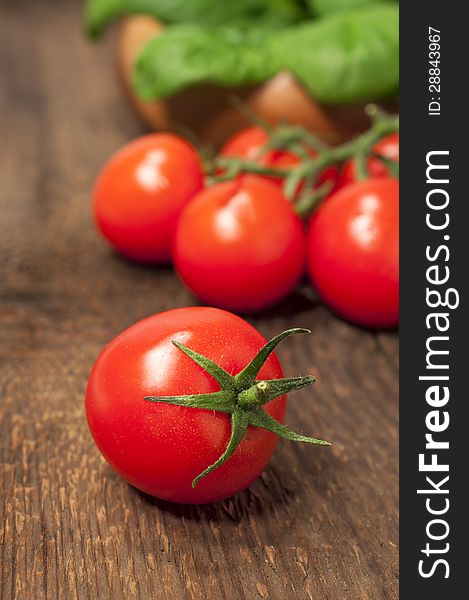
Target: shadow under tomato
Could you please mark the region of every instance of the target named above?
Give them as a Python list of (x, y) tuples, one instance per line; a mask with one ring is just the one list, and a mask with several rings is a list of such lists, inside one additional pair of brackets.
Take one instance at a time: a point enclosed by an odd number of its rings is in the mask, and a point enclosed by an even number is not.
[(135, 261), (127, 257), (120, 253), (116, 250), (112, 248), (108, 248), (108, 255), (112, 261), (116, 264), (122, 265), (126, 265), (138, 272), (138, 271), (143, 272), (157, 272), (161, 271), (162, 272), (169, 273), (173, 271), (173, 267), (170, 263), (164, 264), (157, 264), (141, 262)]
[[(314, 292), (309, 286), (304, 285), (291, 293), (284, 299), (271, 307), (252, 312), (247, 312), (232, 310), (230, 311), (251, 322), (263, 320), (267, 321), (276, 318), (295, 316), (302, 313), (308, 312), (320, 305)], [(190, 306), (210, 306), (203, 302), (186, 289), (187, 292), (190, 296), (191, 301)]]
[(343, 465), (337, 456), (325, 449), (312, 453), (310, 448), (296, 445), (295, 449), (301, 469), (291, 469), (282, 452), (279, 452), (259, 478), (247, 489), (230, 498), (209, 504), (190, 505), (173, 503), (156, 498), (130, 486), (133, 491), (145, 503), (174, 516), (196, 521), (218, 522), (228, 520), (236, 524), (252, 516), (286, 512), (294, 513), (296, 505), (305, 501), (306, 494), (311, 502), (311, 495), (326, 498), (335, 493), (337, 476)]
[[(332, 318), (340, 321), (356, 329), (370, 333), (389, 332), (397, 332), (399, 327), (381, 328), (375, 328), (353, 323), (329, 307), (323, 304), (321, 300), (306, 278), (305, 278), (298, 288), (280, 302), (269, 308), (253, 313), (247, 313), (232, 311), (238, 314), (253, 324), (278, 318), (290, 318), (306, 313), (314, 323), (315, 327), (319, 327)], [(190, 306), (208, 306), (189, 291), (179, 279), (171, 264), (159, 265), (140, 263), (131, 260), (109, 247), (108, 253), (115, 265), (129, 266), (135, 273), (148, 274), (152, 272), (174, 277), (185, 291), (187, 298), (183, 305)], [(301, 325), (312, 328), (306, 322)]]
[(200, 504), (194, 505), (173, 503), (153, 497), (134, 488), (134, 490), (144, 502), (175, 516), (197, 521), (212, 521), (229, 520), (236, 523), (242, 521), (250, 515), (270, 512), (277, 506), (285, 506), (295, 499), (295, 489), (283, 478), (282, 473), (274, 467), (269, 466), (259, 478), (250, 487), (231, 497), (224, 500), (208, 504)]
[(302, 286), (293, 292), (285, 299), (271, 307), (263, 310), (258, 313), (243, 315), (254, 319), (259, 316), (266, 319), (271, 319), (281, 317), (288, 317), (309, 311), (318, 305), (318, 301), (312, 289), (305, 286)]
[[(331, 308), (325, 305), (321, 304), (325, 309), (332, 317), (354, 329), (372, 334), (387, 333), (397, 333), (399, 330), (399, 325), (395, 326), (383, 327), (374, 327), (368, 326), (353, 322), (342, 316), (340, 313), (336, 312)], [(317, 301), (320, 303), (320, 300)]]

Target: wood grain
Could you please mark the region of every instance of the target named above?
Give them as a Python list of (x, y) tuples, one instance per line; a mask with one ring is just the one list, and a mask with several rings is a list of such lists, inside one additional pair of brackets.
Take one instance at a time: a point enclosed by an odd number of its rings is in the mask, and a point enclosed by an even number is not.
[(81, 2), (29, 1), (0, 4), (1, 73), (0, 216), (0, 540), (0, 599), (231, 599), (384, 600), (397, 598), (397, 335), (372, 334), (347, 325), (308, 298), (307, 286), (279, 307), (251, 320), (266, 337), (292, 326), (309, 326), (314, 334), (287, 343), (277, 351), (288, 375), (312, 372), (320, 378), (312, 393), (300, 391), (291, 399), (287, 419), (294, 428), (335, 441), (332, 449), (318, 449), (282, 442), (269, 468), (250, 489), (229, 500), (212, 506), (184, 507), (163, 503), (136, 492), (110, 470), (100, 456), (88, 433), (82, 399), (90, 367), (104, 343), (132, 322), (157, 311), (195, 303), (169, 269), (156, 270), (132, 265), (111, 254), (92, 228), (89, 204), (90, 189), (99, 167), (114, 149), (141, 131), (118, 91), (111, 65), (113, 34), (95, 47), (82, 37)]

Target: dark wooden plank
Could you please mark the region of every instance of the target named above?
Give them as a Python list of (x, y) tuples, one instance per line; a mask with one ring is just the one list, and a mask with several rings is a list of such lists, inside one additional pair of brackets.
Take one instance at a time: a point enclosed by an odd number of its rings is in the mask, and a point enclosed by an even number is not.
[(349, 326), (310, 301), (302, 291), (280, 307), (250, 320), (267, 336), (294, 325), (311, 327), (313, 335), (289, 342), (277, 351), (289, 376), (313, 371), (320, 379), (313, 392), (299, 392), (290, 403), (287, 422), (298, 429), (334, 440), (332, 449), (313, 449), (282, 442), (269, 468), (250, 490), (215, 506), (176, 507), (137, 493), (114, 474), (100, 457), (87, 431), (82, 397), (91, 365), (104, 343), (133, 321), (160, 310), (194, 303), (169, 269), (155, 270), (129, 264), (108, 252), (90, 224), (89, 191), (100, 165), (115, 148), (142, 131), (118, 91), (111, 65), (112, 35), (96, 47), (83, 40), (80, 21), (81, 1), (3, 3), (0, 8), (1, 72), (0, 217), (0, 452), (1, 600), (16, 598), (101, 598), (274, 599), (380, 600), (397, 598), (397, 337), (393, 334), (371, 334)]

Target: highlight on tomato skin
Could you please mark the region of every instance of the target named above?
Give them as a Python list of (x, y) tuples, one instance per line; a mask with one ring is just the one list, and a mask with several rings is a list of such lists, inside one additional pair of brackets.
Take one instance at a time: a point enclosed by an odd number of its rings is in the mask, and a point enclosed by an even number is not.
[(340, 315), (353, 323), (370, 328), (395, 328), (399, 321), (399, 180), (388, 178), (362, 180), (346, 186), (327, 199), (311, 219), (308, 232), (307, 267), (311, 281), (324, 303)]
[(175, 135), (167, 133), (156, 133), (139, 137), (125, 145), (109, 159), (100, 172), (93, 191), (93, 210), (97, 226), (104, 237), (119, 252), (131, 260), (152, 264), (164, 264), (170, 262), (172, 241), (178, 218), (183, 208), (203, 186), (203, 171), (199, 156), (189, 143)]
[(181, 214), (174, 241), (173, 258), (177, 272), (188, 288), (205, 303), (227, 309), (242, 312), (257, 311), (273, 305), (283, 299), (295, 288), (304, 272), (305, 264), (305, 238), (303, 224), (290, 203), (285, 199), (279, 187), (256, 175), (244, 175), (232, 181), (216, 184), (200, 192)]
[[(311, 377), (283, 379), (282, 368), (273, 350), (276, 344), (294, 333), (309, 333), (302, 329), (289, 330), (271, 340), (269, 353), (260, 357), (259, 352), (267, 342), (256, 329), (241, 318), (223, 310), (206, 307), (189, 307), (167, 311), (144, 319), (125, 330), (106, 346), (94, 364), (86, 390), (86, 414), (91, 434), (105, 459), (129, 483), (144, 492), (168, 501), (193, 504), (213, 502), (233, 495), (249, 486), (261, 473), (269, 461), (281, 436), (292, 440), (324, 445), (329, 443), (294, 433), (283, 425), (287, 399), (283, 389), (293, 390), (310, 385), (315, 379)], [(208, 398), (226, 388), (236, 401), (232, 406), (232, 410), (251, 419), (258, 413), (267, 421), (267, 425), (247, 427), (239, 444), (226, 462), (207, 474), (194, 486), (194, 480), (224, 453), (230, 440), (234, 418), (225, 412), (165, 403), (173, 397), (204, 394)], [(241, 390), (259, 381), (267, 388), (270, 382), (278, 387), (272, 398), (245, 407), (246, 400), (241, 404), (241, 392), (231, 392), (235, 388)], [(197, 353), (219, 370), (228, 383), (220, 384), (216, 370), (210, 373), (186, 353)], [(232, 378), (239, 374), (243, 376), (233, 388)], [(251, 370), (249, 376), (245, 369), (249, 364)]]

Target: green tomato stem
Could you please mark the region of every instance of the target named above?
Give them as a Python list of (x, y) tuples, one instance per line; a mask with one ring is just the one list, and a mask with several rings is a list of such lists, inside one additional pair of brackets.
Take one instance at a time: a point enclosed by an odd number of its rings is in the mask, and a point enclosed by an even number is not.
[(297, 434), (278, 422), (263, 409), (263, 405), (296, 389), (300, 389), (313, 384), (316, 378), (309, 376), (256, 381), (257, 376), (268, 358), (278, 344), (287, 337), (300, 333), (311, 333), (305, 329), (295, 328), (283, 332), (266, 343), (252, 360), (241, 372), (234, 376), (206, 357), (177, 342), (171, 342), (219, 383), (221, 389), (216, 392), (175, 396), (148, 396), (143, 399), (150, 402), (171, 404), (184, 407), (216, 411), (230, 415), (231, 425), (231, 433), (229, 442), (223, 454), (192, 481), (193, 488), (200, 480), (226, 462), (232, 455), (244, 437), (249, 425), (271, 431), (280, 437), (294, 441), (322, 445), (330, 445), (329, 442)]
[[(293, 202), (299, 215), (303, 217), (309, 214), (330, 191), (325, 188), (316, 189), (319, 177), (324, 170), (333, 165), (341, 165), (349, 160), (355, 160), (358, 180), (368, 177), (368, 158), (373, 155), (373, 149), (377, 142), (388, 135), (399, 131), (399, 116), (387, 114), (374, 105), (368, 105), (366, 111), (372, 122), (368, 130), (355, 138), (341, 145), (332, 146), (325, 143), (310, 132), (299, 126), (280, 125), (275, 129), (269, 129), (269, 142), (261, 149), (262, 153), (271, 150), (287, 150), (297, 155), (300, 160), (298, 164), (289, 168), (261, 165), (253, 161), (232, 157), (219, 157), (214, 167), (214, 172), (224, 170), (223, 174), (212, 179), (217, 182), (230, 180), (244, 173), (248, 173), (284, 179), (283, 191), (286, 197)], [(391, 176), (398, 176), (397, 163), (379, 155), (380, 160), (387, 166)], [(304, 188), (299, 195), (298, 190), (302, 183)]]

